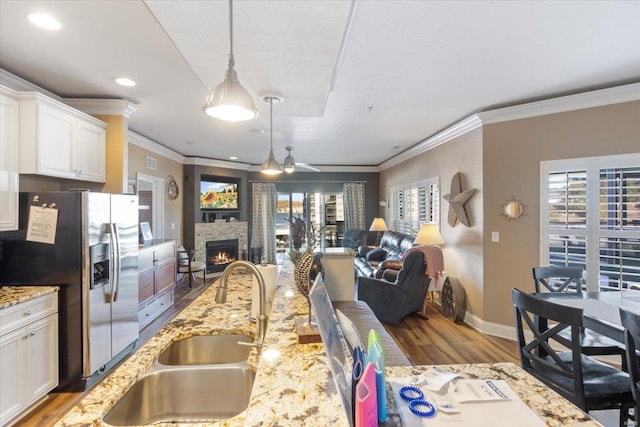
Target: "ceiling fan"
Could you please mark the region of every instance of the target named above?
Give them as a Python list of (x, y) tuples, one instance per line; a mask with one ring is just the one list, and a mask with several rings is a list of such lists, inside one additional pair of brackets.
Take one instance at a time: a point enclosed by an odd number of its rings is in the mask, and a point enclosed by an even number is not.
[(286, 173), (290, 173), (294, 172), (296, 167), (310, 170), (316, 172), (320, 172), (320, 169), (314, 167), (306, 163), (296, 162), (294, 158), (292, 157), (291, 152), (294, 148), (290, 146), (286, 146), (285, 148), (289, 154), (285, 158), (283, 162), (283, 168)]

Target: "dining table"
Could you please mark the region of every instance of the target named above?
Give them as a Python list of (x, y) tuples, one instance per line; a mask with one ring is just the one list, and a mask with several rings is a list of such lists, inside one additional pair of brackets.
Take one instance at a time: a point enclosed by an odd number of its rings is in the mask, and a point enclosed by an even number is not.
[(624, 328), (620, 320), (619, 307), (640, 315), (640, 291), (630, 290), (617, 291), (573, 292), (542, 292), (535, 294), (541, 298), (561, 305), (583, 309), (583, 326), (618, 342), (624, 344)]

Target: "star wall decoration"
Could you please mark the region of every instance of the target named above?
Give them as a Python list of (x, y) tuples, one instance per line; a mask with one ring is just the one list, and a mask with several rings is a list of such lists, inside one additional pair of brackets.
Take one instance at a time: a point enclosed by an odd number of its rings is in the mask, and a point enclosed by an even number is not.
[(465, 209), (464, 205), (472, 196), (475, 192), (475, 189), (469, 189), (462, 192), (460, 174), (459, 172), (452, 177), (450, 194), (444, 195), (443, 198), (449, 202), (448, 219), (448, 224), (454, 228), (458, 221), (470, 228), (470, 222)]

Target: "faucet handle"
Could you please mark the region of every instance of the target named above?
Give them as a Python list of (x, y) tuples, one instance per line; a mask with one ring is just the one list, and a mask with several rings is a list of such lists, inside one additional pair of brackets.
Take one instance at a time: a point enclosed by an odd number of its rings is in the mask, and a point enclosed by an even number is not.
[(263, 345), (261, 342), (252, 342), (238, 341), (237, 343), (238, 345), (254, 347), (258, 349), (261, 349)]

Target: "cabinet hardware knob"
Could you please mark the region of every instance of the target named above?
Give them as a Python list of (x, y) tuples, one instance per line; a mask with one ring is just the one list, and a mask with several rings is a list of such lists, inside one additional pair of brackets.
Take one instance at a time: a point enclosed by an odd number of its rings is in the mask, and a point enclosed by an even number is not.
[(30, 334), (31, 336), (35, 336), (36, 334), (36, 333), (32, 331)]
[(26, 311), (24, 314), (24, 316), (28, 316), (31, 315), (31, 311)]

